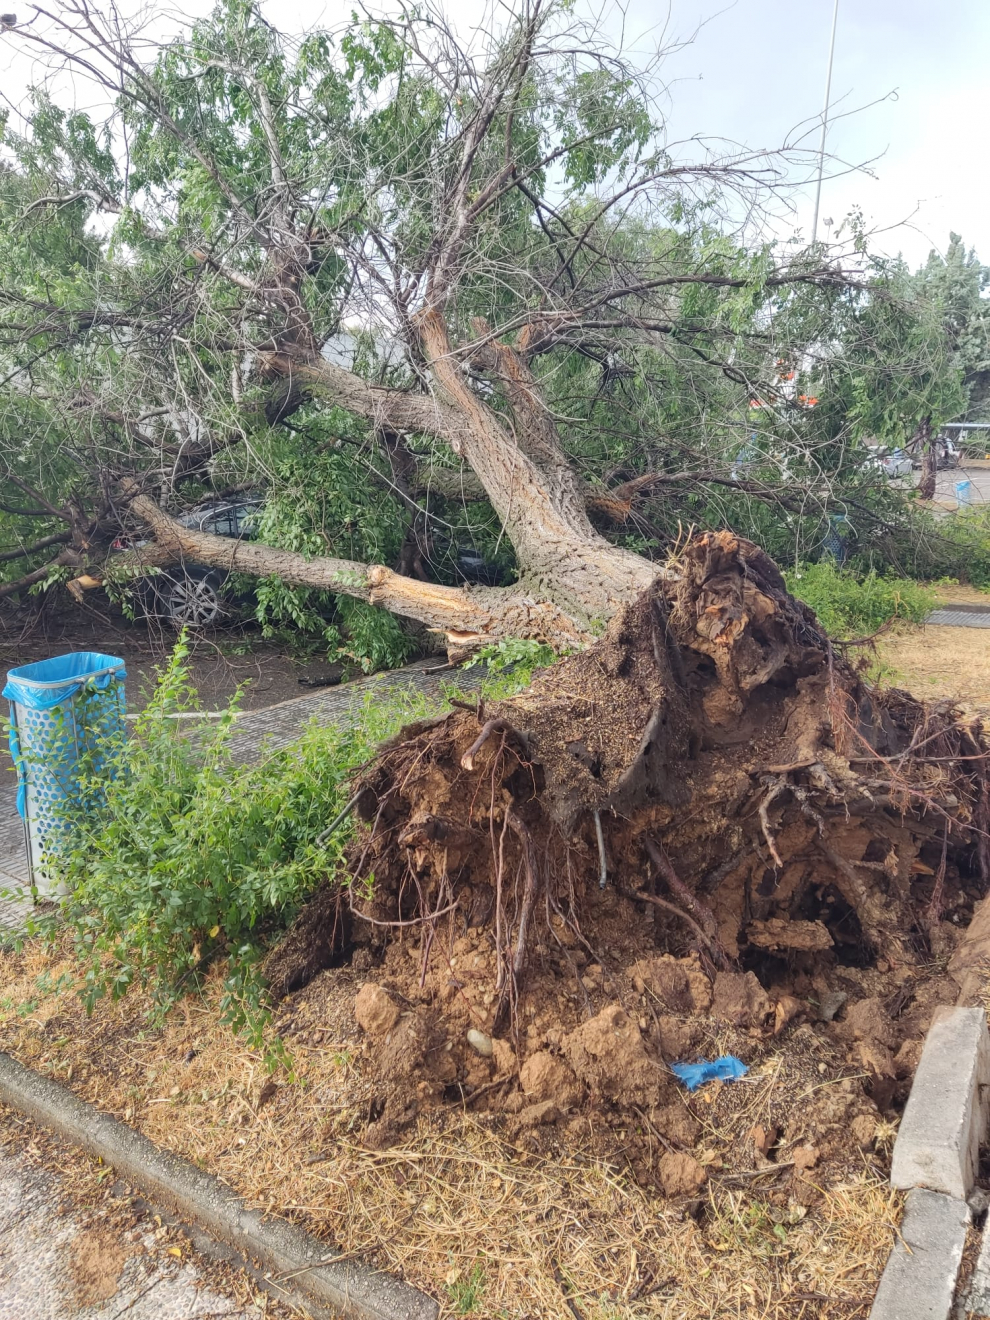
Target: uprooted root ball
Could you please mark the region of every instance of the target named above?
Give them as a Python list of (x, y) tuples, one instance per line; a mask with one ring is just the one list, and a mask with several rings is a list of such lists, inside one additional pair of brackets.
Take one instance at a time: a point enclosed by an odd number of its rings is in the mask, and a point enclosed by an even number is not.
[(835, 1127), (845, 1133), (905, 1089), (933, 1006), (957, 992), (943, 968), (988, 880), (986, 748), (980, 725), (965, 722), (951, 705), (926, 706), (903, 692), (872, 689), (827, 640), (810, 611), (788, 595), (776, 566), (755, 546), (722, 532), (695, 538), (672, 571), (615, 620), (601, 641), (539, 675), (528, 690), (507, 700), (408, 729), (383, 750), (356, 785), (361, 820), (348, 888), (319, 895), (269, 963), (273, 988), (287, 992), (349, 948), (370, 981), (357, 1006), (381, 1092), (366, 1139), (386, 1141), (425, 1103), (449, 1099), (509, 1113), (515, 1125), (538, 1125), (601, 1106), (640, 1115), (661, 1137), (654, 1162), (673, 1188), (700, 1175), (674, 1159), (691, 1146), (681, 1094), (666, 1064), (730, 1049), (752, 1063), (788, 1032), (797, 1053), (808, 1033), (828, 1038), (837, 1066), (860, 1076)]

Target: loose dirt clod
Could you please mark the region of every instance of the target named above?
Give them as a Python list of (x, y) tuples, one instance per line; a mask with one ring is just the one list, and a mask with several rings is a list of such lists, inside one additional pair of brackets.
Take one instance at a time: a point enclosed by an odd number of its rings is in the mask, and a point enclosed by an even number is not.
[[(797, 1059), (816, 1042), (834, 1051), (778, 1156), (801, 1176), (813, 1167), (786, 1153), (788, 1143), (818, 1151), (822, 1161), (877, 1119), (909, 1083), (913, 1059), (936, 1003), (955, 998), (961, 973), (948, 960), (990, 878), (988, 752), (981, 725), (946, 702), (925, 705), (904, 692), (872, 688), (830, 643), (807, 608), (788, 595), (776, 566), (757, 547), (723, 532), (694, 538), (675, 565), (616, 620), (597, 644), (542, 673), (518, 696), (411, 727), (383, 749), (354, 786), (362, 828), (351, 853), (355, 879), (373, 884), (323, 892), (270, 962), (276, 986), (340, 957), (342, 929), (384, 994), (411, 1009), (385, 1036), (369, 1026), (363, 1063), (377, 1091), (366, 1140), (387, 1143), (423, 1110), (452, 1103), (508, 1115), (513, 1130), (533, 1136), (607, 1113), (639, 1176), (679, 1186), (671, 1156), (686, 1154), (701, 1111), (687, 1112), (669, 1064), (733, 1052), (753, 1067), (779, 1047)], [(503, 1044), (488, 1057), (470, 1044), (482, 1036)], [(745, 1110), (745, 1082), (725, 1090)], [(803, 1205), (813, 1191), (803, 1182), (793, 1193)]]
[(362, 987), (355, 999), (354, 1012), (358, 1023), (369, 1035), (376, 1036), (386, 1035), (398, 1021), (400, 1014), (399, 1007), (387, 992), (380, 986), (369, 982)]
[(114, 1296), (129, 1253), (117, 1236), (108, 1230), (84, 1229), (69, 1244), (69, 1270), (75, 1302), (80, 1309), (94, 1306)]

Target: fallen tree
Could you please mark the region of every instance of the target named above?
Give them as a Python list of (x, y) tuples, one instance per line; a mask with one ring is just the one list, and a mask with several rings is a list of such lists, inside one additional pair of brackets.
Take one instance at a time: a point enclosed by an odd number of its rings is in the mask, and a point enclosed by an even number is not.
[[(5, 595), (76, 572), (75, 594), (129, 566), (110, 546), (139, 520), (157, 540), (138, 557), (147, 567), (187, 561), (355, 597), (445, 633), (455, 651), (510, 636), (579, 646), (648, 586), (658, 569), (630, 545), (662, 552), (682, 515), (719, 521), (715, 496), (766, 511), (805, 546), (818, 545), (834, 502), (833, 455), (850, 453), (840, 507), (854, 511), (861, 534), (888, 534), (906, 511), (863, 467), (866, 452), (846, 443), (842, 390), (829, 391), (835, 418), (801, 403), (820, 388), (780, 365), (808, 359), (806, 343), (842, 339), (837, 327), (864, 300), (882, 320), (891, 295), (864, 282), (863, 263), (816, 247), (779, 258), (773, 245), (716, 242), (717, 219), (771, 207), (801, 151), (726, 153), (717, 142), (699, 144), (696, 158), (667, 141), (654, 62), (630, 58), (556, 0), (539, 0), (464, 44), (438, 13), (401, 15), (289, 41), (252, 9), (220, 10), (158, 50), (74, 0), (59, 0), (44, 29), (18, 24), (10, 37), (97, 84), (129, 126), (112, 117), (103, 128), (37, 110), (39, 133), (13, 139), (19, 170), (5, 181), (24, 241), (0, 277), (0, 351), (12, 360), (0, 437), (0, 470), (19, 492), (8, 516), (37, 521), (42, 537), (18, 528), (25, 573), (2, 586)], [(345, 485), (389, 492), (372, 510), (366, 495), (339, 513), (334, 469), (304, 519), (287, 514), (269, 539), (235, 545), (182, 525), (167, 514), (209, 491), (254, 484), (283, 507), (328, 452), (348, 457)], [(456, 571), (424, 567), (419, 542), (441, 527), (450, 547), (482, 525), (514, 586), (459, 590)], [(48, 299), (17, 283), (45, 240)], [(675, 500), (659, 532), (631, 515), (660, 494)], [(735, 463), (760, 403), (760, 450)], [(101, 243), (88, 217), (114, 218), (119, 241)], [(62, 267), (85, 281), (62, 298)], [(41, 567), (33, 559), (63, 541), (67, 547)], [(897, 381), (915, 378), (897, 356)], [(278, 465), (291, 448), (293, 478)]]
[[(856, 1037), (857, 1058), (877, 1096), (897, 1079), (896, 1048), (925, 1029), (932, 996), (954, 999), (955, 988), (931, 969), (949, 953), (990, 875), (987, 745), (981, 727), (948, 704), (924, 705), (903, 691), (874, 689), (832, 645), (808, 608), (788, 595), (778, 570), (762, 551), (726, 532), (692, 539), (665, 578), (658, 578), (615, 618), (601, 641), (545, 671), (519, 695), (410, 728), (386, 747), (355, 783), (352, 803), (364, 822), (351, 849), (348, 879), (319, 893), (268, 963), (272, 988), (286, 994), (357, 948), (385, 986), (398, 987), (423, 1021), (418, 1068), (448, 1038), (463, 1067), (465, 1029), (508, 1042), (519, 1066), (533, 1050), (533, 1013), (584, 1084), (606, 1090), (607, 1060), (584, 1064), (574, 1036), (591, 1007), (584, 967), (594, 966), (612, 1013), (652, 985), (660, 1014), (689, 1013), (732, 991), (746, 1002), (727, 1020), (760, 1033), (780, 1030), (851, 979), (880, 1015)], [(636, 1028), (636, 1058), (653, 1064), (650, 1095), (665, 1084), (656, 1065), (698, 1040), (659, 1029)], [(612, 1098), (626, 1103), (645, 1082), (615, 1080)], [(900, 999), (895, 1029), (889, 998)]]

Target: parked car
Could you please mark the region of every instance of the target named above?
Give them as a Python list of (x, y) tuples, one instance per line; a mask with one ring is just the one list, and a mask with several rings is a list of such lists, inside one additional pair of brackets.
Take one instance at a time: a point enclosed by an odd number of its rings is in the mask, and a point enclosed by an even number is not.
[[(135, 593), (139, 610), (145, 618), (165, 621), (175, 626), (205, 627), (215, 623), (228, 613), (236, 600), (228, 572), (186, 560), (179, 566), (165, 568), (138, 579)], [(234, 500), (209, 500), (175, 517), (177, 521), (188, 528), (234, 539), (253, 539), (264, 502), (262, 496), (250, 496)], [(492, 586), (505, 584), (506, 576), (502, 566), (485, 560), (475, 549), (455, 548), (453, 553), (457, 576), (466, 583)], [(148, 544), (147, 539), (121, 536), (114, 543), (113, 548), (121, 552)]]
[[(188, 560), (180, 565), (161, 569), (138, 580), (135, 593), (139, 612), (147, 618), (166, 621), (174, 626), (204, 627), (214, 623), (230, 610), (236, 598), (229, 586), (230, 573)], [(177, 516), (175, 520), (188, 528), (234, 539), (252, 539), (263, 504), (261, 497), (253, 496), (237, 499), (209, 500)], [(146, 539), (138, 539), (122, 536), (114, 542), (113, 548), (120, 551), (138, 548), (148, 543)]]
[(893, 479), (911, 475), (913, 468), (912, 460), (902, 448), (897, 448), (892, 451), (879, 450), (868, 462), (874, 469), (882, 473), (889, 479)]

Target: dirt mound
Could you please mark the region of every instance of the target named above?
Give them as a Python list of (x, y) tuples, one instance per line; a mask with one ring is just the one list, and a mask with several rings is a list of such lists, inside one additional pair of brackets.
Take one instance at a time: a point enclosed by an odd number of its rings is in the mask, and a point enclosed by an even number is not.
[(345, 955), (342, 932), (368, 982), (353, 1009), (365, 1029), (363, 1070), (374, 1091), (363, 1140), (387, 1144), (422, 1107), (454, 1102), (492, 1111), (529, 1142), (606, 1123), (638, 1172), (673, 1190), (696, 1190), (705, 1162), (693, 1149), (706, 1100), (689, 1102), (669, 1064), (733, 1052), (757, 1070), (786, 1044), (794, 1074), (758, 1125), (749, 1121), (744, 1091), (734, 1091), (740, 1162), (754, 1169), (783, 1158), (809, 1196), (812, 1168), (854, 1140), (869, 1143), (885, 1109), (904, 1095), (932, 1009), (958, 992), (943, 967), (988, 882), (986, 746), (981, 727), (946, 703), (926, 707), (904, 692), (877, 692), (832, 648), (808, 609), (788, 596), (776, 567), (759, 549), (723, 532), (692, 541), (670, 579), (659, 582), (614, 622), (598, 645), (551, 668), (518, 697), (411, 728), (383, 750), (356, 787), (364, 826), (353, 849), (351, 885), (321, 894), (270, 962), (272, 983), (287, 990)]

